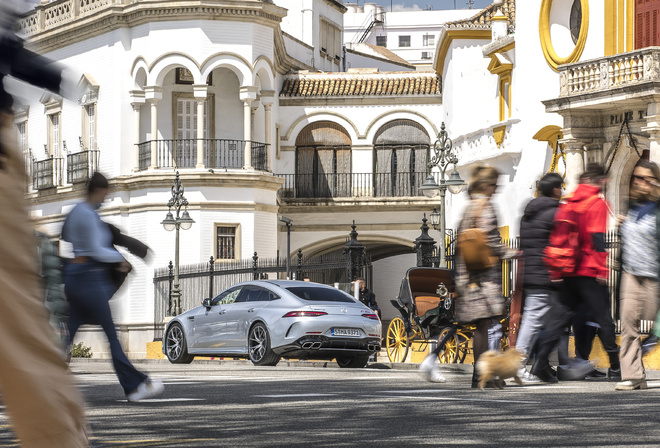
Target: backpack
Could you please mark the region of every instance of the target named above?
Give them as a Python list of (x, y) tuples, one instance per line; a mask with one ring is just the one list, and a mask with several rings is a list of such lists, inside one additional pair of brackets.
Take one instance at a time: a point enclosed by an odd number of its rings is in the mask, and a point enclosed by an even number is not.
[[(544, 261), (550, 272), (556, 276), (560, 277), (575, 273), (580, 262), (582, 254), (580, 233), (579, 229), (580, 217), (584, 212), (577, 211), (573, 203), (564, 203), (559, 206), (554, 219), (554, 225), (549, 238), (549, 243), (544, 252)], [(599, 195), (588, 199), (584, 204), (584, 211), (588, 210), (599, 198)]]
[(462, 255), (467, 271), (475, 271), (487, 269), (495, 265), (497, 258), (492, 255), (491, 249), (487, 244), (486, 235), (480, 228), (469, 228), (460, 232), (457, 239), (458, 252)]

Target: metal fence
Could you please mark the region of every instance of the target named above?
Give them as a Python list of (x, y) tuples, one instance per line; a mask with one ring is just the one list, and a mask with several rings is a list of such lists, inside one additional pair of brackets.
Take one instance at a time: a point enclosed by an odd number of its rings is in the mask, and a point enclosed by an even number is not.
[(33, 175), (33, 189), (40, 190), (62, 185), (62, 179), (63, 159), (53, 157), (43, 160), (34, 162), (32, 171)]
[[(286, 277), (286, 257), (260, 258), (256, 253), (252, 258), (239, 260), (214, 260), (212, 256), (209, 262), (189, 265), (182, 265), (179, 269), (179, 279), (181, 294), (181, 305), (183, 312), (199, 306), (204, 298), (213, 297), (224, 290), (240, 282), (259, 279), (282, 279)], [(301, 280), (307, 277), (312, 281), (325, 284), (348, 283), (349, 259), (345, 254), (330, 254), (308, 258), (300, 251), (290, 261), (291, 278)], [(173, 315), (171, 295), (173, 278), (173, 266), (171, 262), (168, 267), (156, 269), (154, 275), (154, 324), (155, 340), (163, 337), (163, 322), (165, 317)], [(369, 258), (365, 256), (360, 267), (360, 275), (370, 280), (372, 267)]]
[(98, 170), (99, 162), (99, 150), (89, 150), (67, 155), (67, 182), (70, 184), (84, 182), (91, 178), (93, 173)]

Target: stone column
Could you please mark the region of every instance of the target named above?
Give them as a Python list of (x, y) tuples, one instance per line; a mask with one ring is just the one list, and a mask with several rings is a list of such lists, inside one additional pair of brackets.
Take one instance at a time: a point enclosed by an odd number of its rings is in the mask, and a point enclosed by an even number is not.
[(193, 88), (197, 106), (197, 159), (196, 168), (201, 169), (205, 168), (204, 157), (204, 111), (207, 94), (207, 85), (194, 85)]
[(145, 102), (145, 92), (140, 90), (130, 91), (131, 105), (133, 109), (134, 141), (134, 166), (133, 171), (136, 172), (140, 171), (139, 158), (140, 130), (141, 107)]
[(566, 160), (566, 176), (565, 180), (566, 186), (566, 192), (570, 193), (574, 190), (578, 183), (579, 176), (583, 173), (585, 166), (584, 164), (585, 148), (584, 142), (578, 140), (573, 138), (559, 140), (559, 144), (563, 144)]
[(642, 131), (649, 133), (649, 160), (656, 163), (660, 164), (660, 103), (653, 102), (648, 104), (647, 108), (646, 127), (642, 128)]
[(265, 137), (266, 151), (267, 157), (266, 164), (267, 170), (272, 171), (270, 153), (273, 145), (272, 142), (272, 120), (271, 113), (272, 105), (274, 101), (274, 91), (261, 91), (261, 102), (264, 106), (265, 124)]
[(244, 112), (243, 116), (244, 120), (244, 135), (243, 140), (245, 141), (244, 160), (244, 169), (252, 169), (251, 156), (251, 146), (252, 142), (251, 121), (252, 117), (251, 106), (251, 102), (256, 100), (258, 88), (255, 86), (242, 86), (239, 90), (239, 97), (244, 103)]
[(145, 87), (145, 94), (146, 100), (151, 104), (151, 160), (149, 169), (154, 169), (158, 167), (158, 111), (157, 107), (158, 103), (162, 98), (162, 88), (157, 86)]

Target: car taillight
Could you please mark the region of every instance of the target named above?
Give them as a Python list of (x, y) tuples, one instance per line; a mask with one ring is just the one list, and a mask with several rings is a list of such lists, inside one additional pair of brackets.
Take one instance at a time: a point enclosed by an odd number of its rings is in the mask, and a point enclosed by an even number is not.
[(374, 320), (379, 320), (378, 315), (376, 314), (362, 314), (362, 317), (368, 318)]
[(282, 317), (286, 318), (287, 317), (316, 317), (326, 315), (328, 314), (326, 312), (316, 311), (291, 311), (282, 316)]

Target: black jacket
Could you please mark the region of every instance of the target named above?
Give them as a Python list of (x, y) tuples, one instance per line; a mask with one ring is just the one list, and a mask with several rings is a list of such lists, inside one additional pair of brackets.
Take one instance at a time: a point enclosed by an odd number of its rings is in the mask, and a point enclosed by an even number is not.
[(554, 217), (560, 201), (542, 195), (530, 201), (526, 207), (521, 221), (520, 232), (520, 247), (523, 251), (525, 264), (524, 273), (524, 288), (553, 288), (547, 268), (543, 260), (544, 250), (548, 244), (551, 231), (553, 227)]
[(359, 300), (365, 305), (373, 310), (379, 308), (375, 298), (375, 294), (367, 288), (359, 291)]

